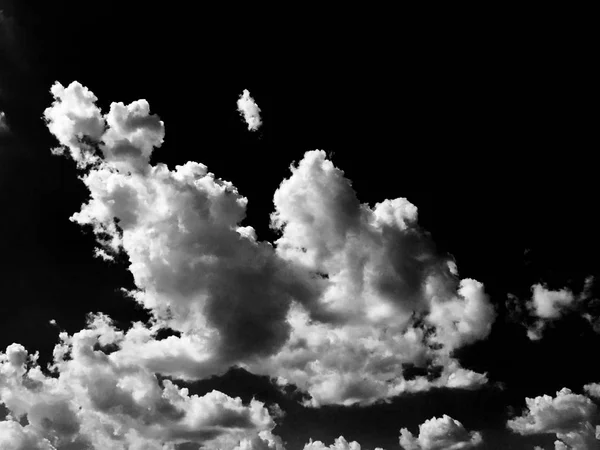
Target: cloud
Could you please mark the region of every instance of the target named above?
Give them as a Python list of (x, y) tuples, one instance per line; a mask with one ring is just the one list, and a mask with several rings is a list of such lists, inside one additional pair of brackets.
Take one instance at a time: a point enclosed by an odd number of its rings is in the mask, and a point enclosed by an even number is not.
[(589, 383), (591, 384), (587, 384), (584, 386), (584, 390), (590, 397), (600, 399), (600, 383)]
[(532, 298), (522, 305), (517, 298), (510, 294), (507, 303), (507, 307), (513, 319), (524, 323), (527, 328), (527, 335), (532, 340), (538, 340), (542, 338), (544, 330), (551, 324), (557, 321), (566, 315), (576, 313), (583, 317), (600, 331), (600, 327), (594, 326), (598, 316), (594, 312), (594, 303), (592, 299), (591, 289), (595, 279), (590, 276), (584, 280), (583, 287), (578, 295), (571, 290), (566, 288), (556, 290), (552, 290), (542, 283), (531, 286)]
[(531, 302), (534, 313), (537, 317), (545, 319), (552, 319), (560, 317), (563, 310), (575, 301), (575, 296), (570, 290), (565, 289), (554, 291), (547, 289), (543, 284), (537, 284), (532, 287), (533, 296)]
[(59, 83), (53, 85), (51, 92), (55, 99), (52, 106), (45, 110), (44, 117), (50, 131), (64, 148), (69, 149), (72, 158), (83, 168), (99, 163), (101, 159), (111, 163), (112, 167), (129, 170), (146, 168), (153, 149), (162, 145), (164, 134), (164, 124), (154, 115), (150, 114), (148, 101), (139, 100), (126, 106), (122, 103), (112, 103), (108, 114), (102, 115), (100, 110), (95, 104), (97, 98), (90, 90), (75, 81), (66, 88)]
[(24, 426), (13, 420), (6, 420), (4, 421), (0, 421), (0, 447), (4, 450), (56, 450), (56, 448), (46, 439), (40, 436), (30, 425)]
[(441, 418), (434, 417), (419, 425), (419, 434), (416, 438), (410, 431), (405, 428), (401, 429), (400, 442), (401, 447), (405, 450), (450, 450), (469, 449), (478, 447), (483, 441), (481, 434), (478, 432), (468, 432), (460, 422), (444, 414)]
[(6, 116), (4, 112), (2, 111), (0, 111), (0, 135), (4, 134), (9, 132), (9, 128), (8, 124), (6, 120)]
[(547, 289), (543, 284), (537, 284), (532, 287), (532, 299), (527, 305), (533, 316), (538, 318), (528, 329), (527, 335), (532, 340), (536, 340), (541, 339), (544, 328), (548, 322), (560, 318), (566, 309), (573, 305), (576, 299), (575, 295), (569, 289), (564, 289), (555, 291)]
[[(245, 406), (239, 398), (232, 398), (218, 391), (213, 391), (203, 396), (192, 395), (169, 380), (159, 381), (151, 371), (136, 362), (128, 361), (120, 355), (123, 335), (105, 315), (90, 316), (87, 328), (72, 335), (61, 333), (60, 340), (54, 351), (53, 376), (47, 376), (37, 364), (35, 355), (30, 355), (20, 344), (11, 344), (0, 356), (0, 402), (6, 406), (13, 418), (0, 423), (3, 430), (13, 436), (14, 442), (23, 442), (22, 448), (66, 448), (69, 444), (77, 448), (148, 449), (175, 449), (176, 444), (191, 443), (202, 444), (206, 449), (233, 448), (246, 442), (277, 440), (270, 432), (276, 425), (263, 403), (254, 400)], [(13, 420), (26, 418), (28, 425), (23, 428)], [(111, 347), (114, 351), (107, 353), (101, 349)]]
[(436, 253), (430, 236), (418, 227), (417, 208), (404, 198), (386, 200), (372, 207), (360, 203), (345, 174), (330, 162), (323, 151), (306, 152), (299, 165), (291, 167), (292, 175), (281, 183), (274, 197), (275, 211), (271, 216), (273, 227), (282, 234), (276, 242), (276, 252), (282, 259), (299, 265), (309, 272), (325, 275), (324, 290), (316, 303), (307, 305), (307, 312), (293, 307), (289, 315), (292, 331), (287, 345), (264, 366), (312, 393), (313, 404), (371, 402), (396, 395), (404, 391), (425, 389), (433, 384), (423, 376), (409, 381), (398, 376), (404, 364), (412, 363), (422, 367), (437, 365), (446, 369), (437, 381), (441, 385), (468, 386), (484, 382), (484, 378), (460, 369), (449, 355), (453, 349), (487, 336), (495, 315), (481, 284), (473, 280), (459, 280), (455, 275), (453, 261)]
[(253, 98), (250, 96), (250, 92), (248, 90), (244, 90), (243, 93), (238, 100), (237, 103), (238, 110), (243, 117), (248, 126), (248, 130), (253, 131), (257, 130), (261, 127), (262, 123), (260, 115), (260, 109)]
[[(455, 349), (487, 337), (496, 315), (481, 282), (459, 278), (452, 258), (438, 253), (429, 235), (417, 225), (417, 208), (404, 198), (385, 200), (373, 207), (360, 203), (347, 177), (320, 151), (308, 151), (275, 192), (272, 225), (281, 235), (274, 244), (258, 241), (252, 227), (243, 225), (248, 200), (229, 182), (214, 176), (205, 165), (193, 161), (171, 169), (163, 164), (150, 164), (152, 151), (164, 141), (164, 124), (150, 112), (148, 103), (142, 100), (128, 105), (113, 103), (108, 114), (102, 115), (93, 93), (76, 82), (66, 87), (56, 83), (52, 89), (56, 101), (44, 112), (49, 128), (62, 146), (56, 153), (68, 153), (84, 172), (81, 178), (91, 194), (89, 200), (70, 220), (93, 229), (98, 239), (97, 256), (107, 259), (122, 251), (127, 255), (137, 289), (128, 294), (153, 314), (152, 326), (140, 326), (126, 333), (120, 354), (158, 373), (189, 381), (225, 372), (232, 364), (296, 385), (313, 396), (309, 404), (368, 404), (409, 391), (425, 390), (435, 386), (474, 388), (488, 381), (485, 375), (462, 368), (452, 354)], [(155, 342), (150, 328), (168, 327), (180, 332), (182, 336)], [(402, 376), (405, 366), (420, 368), (419, 376)]]
[[(349, 442), (342, 436), (338, 437), (332, 445), (328, 446), (320, 441), (314, 441), (311, 439), (309, 443), (304, 446), (304, 450), (361, 450), (361, 446), (357, 441)], [(384, 449), (377, 448), (374, 450), (382, 450)]]
[(556, 393), (556, 397), (545, 395), (534, 398), (526, 398), (526, 409), (522, 415), (508, 421), (507, 425), (509, 429), (522, 435), (543, 434), (556, 434), (558, 440), (555, 444), (556, 448), (568, 448), (567, 445), (574, 448), (583, 450), (597, 448), (599, 444), (596, 425), (598, 418), (597, 405), (584, 395), (575, 394), (566, 387)]
[(250, 439), (245, 439), (233, 450), (285, 450), (282, 440), (277, 436), (273, 435), (270, 431), (260, 431), (258, 435)]

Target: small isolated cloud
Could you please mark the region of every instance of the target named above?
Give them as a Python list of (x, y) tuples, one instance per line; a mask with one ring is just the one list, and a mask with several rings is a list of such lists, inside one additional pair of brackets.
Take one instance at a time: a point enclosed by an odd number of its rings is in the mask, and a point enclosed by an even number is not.
[(479, 432), (468, 432), (460, 422), (444, 414), (441, 418), (434, 417), (426, 421), (419, 426), (419, 434), (415, 437), (408, 429), (404, 428), (400, 430), (400, 446), (405, 450), (457, 450), (477, 448), (483, 442), (483, 438)]
[(247, 438), (241, 441), (239, 445), (233, 450), (286, 450), (280, 437), (273, 435), (271, 431), (260, 431), (258, 435), (252, 438)]
[(537, 284), (532, 287), (532, 292), (533, 294), (531, 303), (533, 311), (536, 316), (543, 319), (554, 319), (560, 317), (564, 309), (571, 305), (575, 300), (575, 296), (569, 289), (564, 289), (555, 291), (547, 289), (543, 284)]
[(516, 296), (509, 294), (507, 302), (507, 307), (513, 321), (522, 322), (526, 327), (528, 336), (532, 341), (541, 339), (546, 328), (566, 315), (576, 313), (588, 321), (600, 332), (600, 327), (596, 325), (598, 318), (598, 311), (594, 311), (594, 300), (592, 300), (592, 290), (594, 277), (586, 277), (579, 295), (567, 288), (555, 290), (549, 289), (545, 284), (539, 283), (531, 287), (532, 297), (525, 302), (520, 301)]
[(9, 132), (9, 129), (5, 113), (2, 111), (0, 111), (0, 135), (4, 134)]
[[(310, 442), (305, 445), (303, 450), (361, 450), (361, 445), (355, 441), (349, 442), (342, 436), (341, 436), (335, 440), (333, 444), (328, 446), (320, 441), (313, 441), (311, 438)], [(385, 450), (378, 447), (373, 450)]]
[(560, 318), (568, 308), (572, 306), (576, 300), (576, 296), (569, 289), (563, 289), (554, 291), (541, 284), (532, 285), (532, 297), (530, 301), (527, 305), (533, 316), (538, 319), (528, 328), (527, 336), (532, 340), (537, 340), (541, 339), (543, 331), (547, 323), (553, 320)]
[(164, 126), (157, 116), (150, 114), (148, 102), (139, 100), (126, 106), (122, 103), (111, 103), (109, 113), (103, 115), (94, 103), (98, 100), (93, 93), (76, 81), (65, 88), (58, 82), (50, 89), (55, 99), (52, 106), (45, 110), (44, 115), (48, 128), (63, 147), (53, 151), (59, 154), (66, 148), (80, 168), (86, 168), (103, 161), (110, 162), (113, 167), (125, 170), (138, 170), (146, 167), (154, 148), (162, 145), (164, 134)]
[(598, 409), (596, 404), (586, 396), (577, 394), (564, 387), (561, 391), (557, 392), (556, 397), (545, 395), (534, 398), (526, 398), (526, 409), (522, 415), (507, 422), (508, 428), (514, 432), (522, 435), (545, 434), (555, 434), (558, 439), (555, 445), (555, 449), (566, 448), (574, 448), (580, 450), (586, 450), (597, 449), (600, 445), (597, 432), (598, 414)]
[(252, 131), (256, 131), (262, 124), (260, 113), (260, 109), (253, 98), (250, 96), (250, 92), (248, 90), (244, 90), (243, 93), (238, 100), (237, 103), (238, 110), (243, 117), (245, 121), (248, 126), (248, 130)]

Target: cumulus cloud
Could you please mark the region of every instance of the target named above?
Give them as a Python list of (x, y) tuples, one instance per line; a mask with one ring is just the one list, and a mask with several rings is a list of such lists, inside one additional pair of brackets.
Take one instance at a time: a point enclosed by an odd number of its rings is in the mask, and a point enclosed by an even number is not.
[(545, 395), (534, 398), (526, 398), (526, 409), (522, 415), (508, 421), (507, 425), (509, 429), (522, 435), (543, 434), (555, 434), (558, 439), (555, 444), (555, 448), (574, 448), (582, 450), (599, 448), (600, 443), (596, 425), (598, 421), (597, 405), (586, 396), (574, 393), (566, 387), (556, 393), (556, 397)]
[(8, 132), (9, 130), (8, 124), (6, 120), (6, 116), (4, 112), (2, 111), (0, 111), (0, 135), (1, 135)]
[[(243, 225), (248, 200), (229, 182), (214, 176), (205, 165), (193, 161), (171, 169), (163, 164), (151, 164), (152, 151), (164, 141), (164, 123), (150, 113), (148, 102), (141, 100), (128, 105), (113, 103), (108, 114), (102, 115), (93, 93), (76, 82), (66, 87), (56, 83), (52, 89), (56, 101), (44, 112), (49, 128), (62, 146), (55, 153), (68, 153), (83, 170), (82, 180), (90, 191), (90, 199), (71, 220), (94, 229), (99, 245), (95, 254), (107, 260), (120, 251), (127, 255), (137, 289), (128, 294), (153, 314), (153, 326), (139, 326), (125, 334), (117, 358), (124, 356), (155, 372), (190, 381), (223, 372), (233, 364), (277, 378), (281, 384), (293, 383), (311, 395), (310, 405), (371, 403), (409, 391), (425, 390), (433, 386), (472, 388), (486, 382), (486, 376), (461, 367), (452, 356), (452, 350), (487, 337), (496, 315), (482, 284), (473, 279), (459, 279), (453, 259), (437, 253), (431, 237), (417, 225), (417, 208), (404, 198), (385, 200), (373, 207), (360, 203), (347, 177), (320, 151), (308, 151), (275, 193), (272, 225), (281, 235), (274, 244), (258, 241), (252, 227)], [(169, 327), (183, 334), (161, 341), (153, 340), (151, 328)], [(406, 365), (421, 368), (419, 376), (402, 376)]]
[(552, 319), (560, 317), (562, 310), (570, 305), (574, 302), (575, 298), (574, 294), (570, 290), (565, 289), (554, 291), (547, 289), (543, 284), (537, 284), (532, 287), (533, 296), (532, 297), (531, 304), (535, 315), (540, 318), (547, 319)]
[(285, 450), (282, 440), (277, 436), (273, 435), (271, 431), (262, 431), (258, 433), (258, 435), (250, 439), (246, 438), (233, 450)]
[(580, 294), (577, 295), (569, 289), (565, 288), (557, 290), (552, 290), (543, 284), (536, 284), (531, 287), (532, 295), (531, 299), (526, 304), (526, 311), (529, 316), (534, 319), (527, 327), (527, 335), (532, 340), (537, 340), (541, 339), (546, 326), (559, 319), (569, 312), (578, 311), (592, 323), (594, 317), (583, 312), (586, 308), (586, 302), (590, 297), (590, 290), (593, 283), (593, 277), (589, 277), (585, 279), (583, 288)]
[(242, 94), (239, 98), (237, 103), (238, 110), (241, 116), (243, 116), (245, 121), (248, 126), (248, 130), (252, 131), (256, 131), (262, 124), (260, 113), (260, 109), (253, 98), (250, 96), (250, 92), (248, 90), (244, 90)]
[(584, 390), (590, 397), (600, 399), (600, 383), (589, 383), (591, 384), (587, 384), (584, 386)]
[(527, 305), (533, 316), (538, 319), (532, 325), (528, 327), (527, 335), (532, 340), (537, 340), (541, 339), (543, 331), (549, 321), (560, 318), (566, 309), (573, 304), (576, 298), (574, 294), (568, 289), (564, 289), (555, 291), (547, 289), (543, 284), (537, 284), (532, 287), (532, 298)]
[[(328, 446), (320, 441), (314, 441), (311, 439), (309, 443), (304, 446), (304, 450), (361, 450), (361, 446), (357, 441), (349, 442), (342, 436), (338, 437), (332, 445)], [(377, 450), (384, 450), (379, 448), (374, 449)]]
[(444, 414), (441, 418), (434, 417), (419, 425), (419, 434), (415, 437), (408, 429), (404, 428), (400, 430), (401, 435), (399, 440), (401, 447), (405, 450), (455, 450), (476, 448), (483, 442), (483, 438), (479, 432), (468, 432), (460, 422)]
[[(37, 364), (35, 355), (30, 355), (20, 344), (13, 344), (0, 354), (0, 401), (8, 408), (11, 418), (0, 423), (0, 440), (9, 439), (14, 448), (32, 449), (77, 448), (145, 449), (174, 450), (177, 445), (188, 443), (200, 444), (209, 449), (235, 448), (279, 448), (268, 443), (280, 441), (270, 433), (275, 424), (264, 404), (255, 400), (246, 405), (238, 398), (232, 398), (215, 390), (203, 396), (190, 395), (188, 390), (168, 380), (160, 382), (152, 372), (136, 361), (129, 361), (120, 355), (124, 336), (105, 315), (90, 316), (87, 328), (72, 335), (61, 333), (60, 342), (55, 348), (51, 376), (46, 375)], [(246, 446), (246, 442), (267, 442), (266, 447)], [(23, 427), (16, 421), (26, 419), (27, 426)], [(112, 346), (114, 351), (107, 353), (101, 349)]]
[(146, 167), (153, 149), (161, 146), (164, 136), (164, 124), (154, 115), (150, 114), (148, 101), (139, 100), (126, 106), (122, 103), (111, 103), (109, 114), (103, 115), (95, 103), (98, 99), (90, 90), (75, 81), (65, 88), (59, 82), (53, 85), (51, 92), (55, 99), (52, 106), (45, 110), (44, 115), (49, 129), (63, 147), (68, 149), (73, 159), (83, 168), (97, 163), (101, 160), (111, 163), (113, 167), (125, 169), (140, 169)]

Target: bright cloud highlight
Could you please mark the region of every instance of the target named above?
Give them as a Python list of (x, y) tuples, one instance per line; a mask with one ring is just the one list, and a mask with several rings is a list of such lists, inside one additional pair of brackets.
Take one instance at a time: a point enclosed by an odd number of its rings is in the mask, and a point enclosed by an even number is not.
[(245, 89), (240, 97), (237, 102), (238, 110), (243, 117), (250, 131), (255, 131), (262, 126), (262, 122), (260, 114), (260, 109), (253, 98), (250, 96), (250, 92)]
[(566, 388), (557, 392), (555, 397), (545, 395), (532, 398), (526, 398), (526, 409), (522, 415), (508, 421), (507, 427), (517, 433), (524, 435), (552, 433), (559, 439), (555, 444), (556, 449), (565, 448), (572, 448), (580, 450), (596, 449), (600, 444), (600, 438), (598, 422), (598, 409), (596, 404), (589, 398), (583, 395), (577, 394)]
[[(248, 200), (229, 182), (216, 177), (201, 163), (191, 162), (169, 169), (165, 164), (150, 164), (153, 149), (163, 144), (165, 126), (142, 99), (129, 105), (114, 102), (106, 115), (99, 110), (93, 93), (76, 82), (64, 87), (58, 83), (51, 89), (56, 101), (44, 112), (49, 128), (62, 146), (54, 153), (67, 153), (78, 163), (91, 198), (71, 220), (94, 229), (98, 242), (97, 255), (108, 260), (120, 251), (129, 257), (131, 272), (138, 289), (129, 295), (153, 314), (153, 324), (128, 331), (115, 358), (126, 355), (142, 367), (176, 379), (195, 380), (224, 372), (235, 363), (255, 373), (272, 376), (282, 384), (293, 383), (311, 395), (310, 405), (370, 403), (395, 397), (403, 392), (425, 390), (435, 386), (474, 388), (487, 382), (486, 375), (463, 369), (452, 355), (454, 349), (487, 337), (496, 315), (481, 282), (458, 277), (454, 260), (437, 252), (429, 234), (418, 226), (417, 208), (404, 198), (385, 200), (373, 206), (360, 203), (347, 177), (319, 150), (307, 152), (275, 192), (272, 225), (281, 235), (274, 244), (258, 241), (252, 227), (243, 225)], [(160, 342), (148, 335), (151, 328), (169, 327), (183, 334)], [(418, 376), (403, 376), (405, 366), (421, 368)]]
[(419, 434), (415, 437), (410, 431), (405, 428), (401, 429), (400, 441), (400, 446), (405, 450), (456, 450), (477, 448), (484, 440), (479, 432), (468, 432), (460, 422), (444, 414), (441, 418), (434, 417), (419, 425)]

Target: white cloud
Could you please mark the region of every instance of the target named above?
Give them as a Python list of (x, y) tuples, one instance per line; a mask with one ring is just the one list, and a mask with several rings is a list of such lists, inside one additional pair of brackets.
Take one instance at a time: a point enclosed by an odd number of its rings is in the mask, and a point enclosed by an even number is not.
[[(567, 289), (552, 290), (541, 284), (536, 284), (531, 287), (532, 293), (532, 298), (528, 301), (526, 305), (529, 315), (536, 319), (527, 326), (527, 335), (532, 340), (538, 340), (542, 338), (545, 328), (551, 323), (561, 318), (570, 310), (575, 310), (584, 306), (584, 302), (590, 298), (590, 291), (593, 281), (593, 277), (589, 277), (585, 279), (583, 289), (579, 295), (575, 295), (571, 290)], [(590, 315), (587, 320), (593, 320)], [(583, 318), (589, 315), (583, 314)]]
[[(486, 383), (486, 376), (465, 369), (451, 356), (454, 349), (488, 336), (495, 314), (481, 282), (458, 278), (454, 260), (436, 252), (430, 236), (417, 225), (417, 208), (405, 199), (384, 200), (373, 207), (360, 203), (350, 183), (321, 150), (308, 152), (275, 193), (272, 223), (282, 234), (275, 244), (257, 241), (253, 227), (240, 225), (246, 214), (247, 201), (230, 182), (219, 179), (200, 163), (192, 162), (170, 169), (162, 164), (150, 165), (151, 150), (163, 142), (164, 126), (142, 99), (127, 106), (115, 102), (106, 116), (95, 106), (96, 97), (81, 85), (74, 83), (65, 88), (58, 84), (51, 89), (57, 100), (45, 113), (50, 130), (85, 171), (82, 179), (90, 192), (90, 199), (71, 220), (94, 228), (100, 245), (95, 254), (106, 259), (120, 251), (126, 252), (137, 289), (130, 295), (154, 314), (154, 327), (168, 326), (184, 334), (160, 342), (153, 340), (148, 327), (140, 326), (126, 333), (119, 354), (155, 372), (183, 379), (199, 379), (224, 371), (234, 363), (293, 384), (312, 394), (312, 405), (370, 403), (406, 392), (424, 390), (434, 386), (469, 388)], [(402, 375), (404, 364), (440, 369), (440, 377), (405, 379)]]
[[(0, 402), (6, 406), (14, 418), (26, 417), (28, 425), (24, 428), (9, 420), (2, 423), (2, 429), (11, 436), (19, 436), (25, 449), (35, 441), (39, 449), (64, 448), (68, 445), (97, 448), (174, 450), (176, 444), (191, 442), (202, 444), (206, 449), (233, 448), (244, 442), (259, 439), (278, 439), (270, 434), (275, 425), (267, 409), (262, 403), (254, 400), (245, 406), (239, 398), (232, 398), (215, 390), (203, 396), (191, 395), (167, 379), (160, 383), (154, 374), (145, 367), (120, 356), (123, 333), (115, 329), (107, 317), (100, 315), (92, 317), (87, 328), (71, 336), (61, 332), (61, 342), (55, 347), (53, 369), (55, 377), (46, 376), (37, 364), (35, 356), (29, 355), (21, 345), (13, 344), (0, 354)], [(108, 355), (97, 346), (116, 345), (116, 351)]]
[[(373, 208), (359, 202), (349, 180), (327, 158), (324, 151), (306, 152), (299, 165), (291, 167), (292, 175), (281, 184), (274, 197), (275, 209), (271, 223), (283, 233), (276, 243), (276, 251), (283, 259), (299, 265), (309, 272), (327, 274), (323, 292), (316, 302), (292, 309), (289, 317), (293, 330), (287, 345), (263, 367), (311, 392), (314, 404), (371, 402), (407, 391), (426, 389), (434, 384), (422, 377), (410, 381), (398, 376), (404, 363), (441, 365), (445, 369), (437, 384), (469, 386), (485, 382), (484, 378), (460, 368), (449, 356), (453, 349), (487, 336), (495, 315), (481, 284), (473, 280), (459, 280), (455, 275), (453, 261), (438, 255), (429, 236), (418, 227), (417, 208), (405, 199), (384, 200)], [(423, 326), (416, 326), (415, 315), (423, 318)], [(434, 344), (442, 344), (442, 350), (432, 350)], [(426, 327), (435, 328), (435, 332), (426, 331)]]
[(556, 448), (569, 448), (565, 445), (581, 450), (598, 448), (599, 444), (594, 423), (598, 420), (597, 407), (589, 398), (583, 395), (576, 394), (564, 387), (554, 398), (547, 395), (539, 396), (535, 398), (526, 398), (526, 404), (527, 408), (523, 415), (507, 421), (508, 428), (517, 433), (524, 435), (552, 433), (558, 437)]
[(569, 289), (564, 289), (555, 291), (547, 289), (543, 284), (537, 284), (532, 287), (533, 296), (531, 302), (534, 312), (536, 316), (545, 319), (554, 319), (560, 317), (563, 310), (574, 302), (575, 298), (574, 294)]
[(458, 296), (451, 299), (437, 297), (433, 297), (429, 321), (439, 329), (436, 339), (441, 343), (446, 345), (450, 344), (454, 348), (485, 338), (490, 332), (495, 316), (495, 312), (484, 291), (483, 284), (475, 280), (469, 279), (464, 279), (460, 281)]
[(408, 429), (404, 428), (400, 430), (400, 445), (405, 450), (455, 450), (476, 448), (483, 442), (482, 435), (478, 432), (468, 432), (460, 422), (444, 414), (441, 418), (434, 417), (426, 421), (419, 426), (419, 434), (416, 438)]
[(250, 92), (248, 90), (244, 90), (242, 94), (239, 98), (237, 102), (238, 110), (243, 117), (248, 126), (248, 130), (252, 131), (256, 131), (262, 124), (260, 113), (260, 109), (253, 98), (250, 96)]
[(584, 387), (584, 391), (591, 397), (595, 398), (600, 399), (600, 383), (589, 383), (591, 384), (586, 384)]
[(285, 450), (281, 438), (272, 434), (271, 431), (260, 431), (258, 435), (250, 439), (245, 439), (233, 450)]
[(8, 132), (9, 130), (8, 124), (6, 120), (6, 116), (5, 112), (1, 111), (0, 112), (0, 135)]
[(46, 439), (42, 437), (29, 425), (24, 427), (14, 420), (6, 420), (4, 421), (0, 421), (0, 448), (3, 450), (56, 450), (56, 448)]
[(357, 441), (349, 442), (342, 436), (338, 437), (331, 446), (326, 446), (323, 442), (319, 441), (311, 441), (304, 446), (304, 450), (361, 450), (361, 446)]

